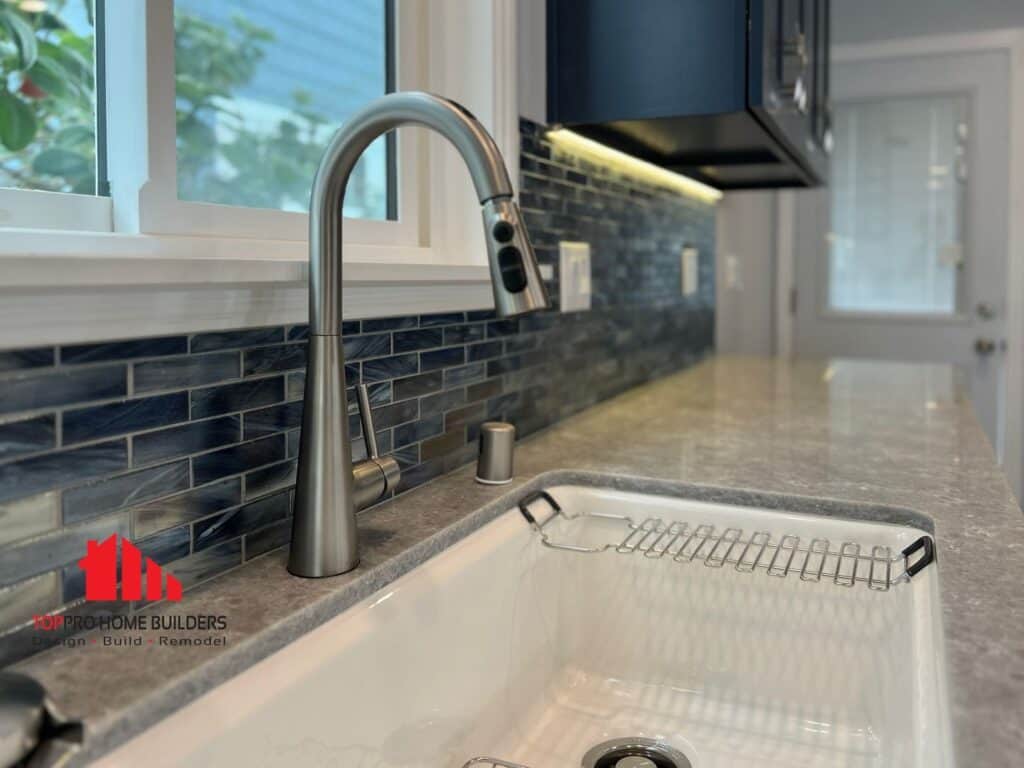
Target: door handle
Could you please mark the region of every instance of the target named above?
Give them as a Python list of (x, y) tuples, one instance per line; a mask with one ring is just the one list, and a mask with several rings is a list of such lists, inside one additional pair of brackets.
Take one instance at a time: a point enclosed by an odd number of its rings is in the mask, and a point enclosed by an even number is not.
[(995, 340), (987, 338), (978, 338), (975, 342), (974, 347), (976, 354), (982, 357), (986, 357), (992, 355), (999, 346)]

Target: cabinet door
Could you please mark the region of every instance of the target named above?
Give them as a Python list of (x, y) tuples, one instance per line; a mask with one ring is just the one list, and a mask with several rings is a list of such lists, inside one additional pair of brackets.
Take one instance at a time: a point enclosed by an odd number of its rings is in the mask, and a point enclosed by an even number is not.
[(772, 54), (776, 60), (775, 75), (775, 92), (781, 107), (796, 116), (797, 122), (804, 122), (811, 115), (814, 92), (812, 63), (816, 36), (814, 9), (817, 0), (775, 0), (777, 7)]
[(820, 76), (820, 47), (821, 37), (819, 23), (819, 12), (820, 0), (801, 0), (801, 8), (804, 32), (803, 37), (805, 62), (804, 86), (806, 90), (805, 114), (808, 132), (811, 137), (815, 136), (816, 115), (818, 107), (818, 91)]
[(831, 141), (829, 137), (831, 122), (830, 87), (830, 0), (815, 0), (815, 33), (816, 37), (813, 57), (814, 67), (814, 93), (812, 113), (813, 117), (813, 134), (817, 142), (827, 150)]
[(776, 39), (777, 51), (776, 59), (777, 63), (777, 85), (785, 90), (792, 89), (805, 75), (807, 59), (806, 52), (806, 38), (807, 30), (805, 6), (811, 4), (812, 0), (777, 0), (778, 7)]

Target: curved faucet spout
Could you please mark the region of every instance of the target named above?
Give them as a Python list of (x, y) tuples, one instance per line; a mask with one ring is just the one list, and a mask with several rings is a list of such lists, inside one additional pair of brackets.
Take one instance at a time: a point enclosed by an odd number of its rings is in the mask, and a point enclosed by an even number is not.
[(416, 125), (433, 129), (448, 139), (460, 153), (468, 168), (480, 203), (498, 197), (512, 197), (513, 191), (500, 151), (487, 131), (465, 108), (450, 100), (423, 92), (403, 92), (383, 96), (355, 114), (333, 137), (322, 159), (313, 184), (310, 208), (310, 288), (311, 334), (332, 335), (340, 332), (342, 224), (341, 212), (346, 187), (352, 171), (367, 147), (382, 134), (404, 125)]
[(295, 494), (292, 539), (288, 568), (295, 575), (314, 577), (339, 574), (355, 568), (359, 561), (354, 511), (395, 491), (401, 474), (394, 458), (376, 456), (368, 398), (363, 390), (360, 399), (369, 457), (352, 467), (341, 326), (342, 320), (342, 212), (345, 190), (352, 171), (365, 149), (381, 134), (406, 124), (428, 127), (443, 135), (455, 146), (468, 167), (481, 207), (497, 315), (507, 317), (548, 308), (548, 299), (501, 154), (491, 136), (469, 112), (455, 102), (426, 93), (409, 92), (384, 95), (359, 112), (331, 138), (313, 183), (310, 208), (310, 330), (301, 439)]

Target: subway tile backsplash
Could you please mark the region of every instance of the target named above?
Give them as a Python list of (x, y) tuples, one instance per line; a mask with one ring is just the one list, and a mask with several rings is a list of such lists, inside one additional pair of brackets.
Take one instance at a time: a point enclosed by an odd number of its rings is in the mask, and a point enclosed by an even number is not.
[[(85, 542), (117, 532), (133, 539), (147, 556), (168, 567), (187, 588), (288, 543), (301, 414), (308, 327), (301, 324), (0, 351), (0, 666), (37, 650), (30, 616), (61, 609), (76, 613), (131, 610), (118, 604), (83, 604), (84, 582), (76, 561), (85, 554)], [(348, 384), (368, 383), (381, 450), (395, 453), (403, 469), (400, 493), (475, 459), (478, 426), (486, 419), (508, 419), (524, 436), (631, 387), (693, 363), (713, 350), (714, 208), (551, 148), (538, 125), (522, 122), (521, 205), (541, 263), (557, 267), (559, 240), (587, 241), (592, 245), (593, 310), (568, 314), (557, 312), (500, 321), (488, 310), (345, 321), (343, 328)], [(680, 250), (688, 242), (700, 248), (699, 295), (683, 299), (680, 290)], [(365, 456), (360, 424), (350, 397), (354, 458)], [(557, 306), (558, 274), (548, 285)]]

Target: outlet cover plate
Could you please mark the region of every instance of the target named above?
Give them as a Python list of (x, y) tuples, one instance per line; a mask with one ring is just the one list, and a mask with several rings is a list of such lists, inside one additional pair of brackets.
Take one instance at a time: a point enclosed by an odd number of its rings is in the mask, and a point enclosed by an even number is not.
[(697, 248), (691, 245), (683, 246), (681, 254), (681, 291), (683, 296), (688, 297), (696, 295), (699, 290), (699, 253)]
[(560, 309), (563, 313), (589, 310), (591, 306), (591, 260), (589, 243), (583, 242), (561, 241), (559, 245), (559, 261)]

